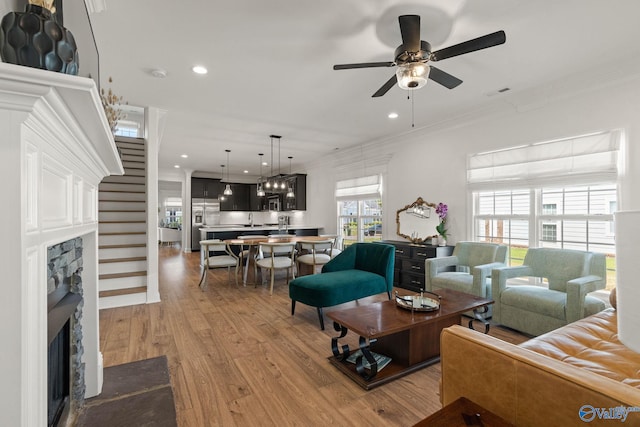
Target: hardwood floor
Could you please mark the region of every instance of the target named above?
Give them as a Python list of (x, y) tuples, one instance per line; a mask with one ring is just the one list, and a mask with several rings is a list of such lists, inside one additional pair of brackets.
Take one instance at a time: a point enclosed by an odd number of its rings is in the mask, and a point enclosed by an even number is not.
[[(159, 272), (161, 303), (102, 310), (100, 314), (100, 341), (105, 367), (165, 355), (168, 359), (179, 426), (248, 426), (287, 425), (310, 426), (334, 425), (345, 426), (410, 426), (439, 409), (438, 384), (441, 366), (437, 364), (370, 391), (365, 391), (332, 366), (327, 359), (330, 354), (330, 338), (336, 334), (329, 325), (326, 331), (320, 331), (315, 309), (298, 303), (295, 316), (291, 316), (287, 287), (283, 276), (277, 279), (272, 297), (267, 286), (238, 286), (229, 282), (226, 269), (210, 270), (208, 287), (204, 292), (198, 288), (200, 273), (198, 253), (183, 254), (178, 247), (161, 247)], [(507, 329), (492, 327), (492, 335), (517, 344), (527, 338)], [(360, 304), (387, 298), (382, 295), (361, 300)]]

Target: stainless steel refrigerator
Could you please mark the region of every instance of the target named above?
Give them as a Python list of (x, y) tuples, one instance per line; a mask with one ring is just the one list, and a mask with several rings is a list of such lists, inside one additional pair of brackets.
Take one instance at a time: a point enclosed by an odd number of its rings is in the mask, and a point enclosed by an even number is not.
[(192, 243), (191, 247), (192, 251), (200, 251), (200, 246), (201, 234), (199, 229), (205, 226), (207, 226), (219, 224), (220, 218), (220, 203), (218, 199), (206, 199), (194, 198), (192, 201)]

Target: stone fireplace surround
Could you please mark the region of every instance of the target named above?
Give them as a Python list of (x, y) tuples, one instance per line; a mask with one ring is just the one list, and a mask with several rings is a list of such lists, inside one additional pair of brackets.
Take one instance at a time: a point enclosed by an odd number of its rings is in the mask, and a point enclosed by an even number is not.
[(4, 282), (0, 302), (0, 339), (3, 344), (0, 350), (0, 376), (3, 380), (0, 389), (0, 426), (46, 426), (47, 414), (47, 248), (80, 236), (83, 241), (83, 314), (81, 318), (85, 391), (85, 399), (99, 394), (102, 386), (102, 359), (99, 347), (98, 300), (98, 185), (104, 176), (123, 174), (122, 166), (93, 80), (9, 64), (0, 63), (0, 130), (2, 137), (0, 148), (0, 194), (6, 208), (0, 228), (0, 256), (3, 261)]
[(48, 248), (47, 253), (47, 340), (49, 348), (48, 355), (48, 425), (73, 425), (78, 408), (82, 406), (86, 390), (84, 376), (82, 329), (83, 290), (82, 285), (82, 237), (77, 237)]

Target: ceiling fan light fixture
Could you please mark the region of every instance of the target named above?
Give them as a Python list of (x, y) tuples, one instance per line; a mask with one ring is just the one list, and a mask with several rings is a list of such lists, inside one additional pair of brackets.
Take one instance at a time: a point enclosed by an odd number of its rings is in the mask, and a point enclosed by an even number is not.
[(398, 85), (401, 88), (405, 90), (418, 89), (426, 85), (430, 71), (430, 67), (424, 63), (418, 62), (412, 62), (414, 63), (399, 64), (396, 73)]

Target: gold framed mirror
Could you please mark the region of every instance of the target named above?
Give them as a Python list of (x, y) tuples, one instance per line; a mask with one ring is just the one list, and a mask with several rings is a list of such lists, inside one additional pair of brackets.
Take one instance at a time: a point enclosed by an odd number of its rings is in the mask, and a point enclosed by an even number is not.
[(420, 196), (414, 202), (397, 211), (396, 217), (397, 231), (397, 235), (411, 241), (413, 243), (423, 243), (428, 239), (437, 236), (436, 227), (439, 223), (439, 218), (435, 211), (437, 204), (424, 201)]

